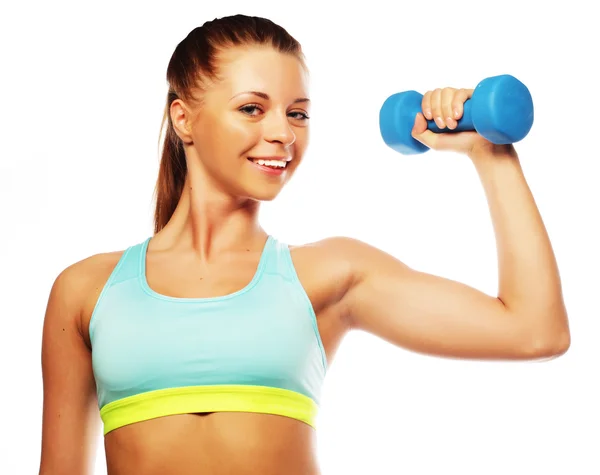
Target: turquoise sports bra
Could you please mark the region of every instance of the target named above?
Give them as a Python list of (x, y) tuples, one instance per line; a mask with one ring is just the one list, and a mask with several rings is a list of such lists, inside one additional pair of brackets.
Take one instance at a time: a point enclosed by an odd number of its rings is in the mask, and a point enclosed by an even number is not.
[(89, 331), (92, 348), (92, 362), (104, 434), (128, 424), (174, 414), (227, 411), (275, 414), (300, 420), (314, 427), (322, 385), (327, 369), (327, 363), (313, 308), (296, 274), (288, 246), (269, 235), (264, 248), (255, 275), (246, 287), (229, 295), (210, 298), (178, 298), (162, 295), (152, 290), (146, 281), (145, 260), (149, 238), (125, 250), (101, 292), (91, 317)]

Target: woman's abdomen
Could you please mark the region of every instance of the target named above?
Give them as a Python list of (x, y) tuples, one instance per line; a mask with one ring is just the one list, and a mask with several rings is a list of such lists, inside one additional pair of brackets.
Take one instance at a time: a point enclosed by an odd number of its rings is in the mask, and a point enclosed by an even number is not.
[(199, 475), (222, 475), (234, 473), (238, 475), (320, 475), (316, 457), (316, 437), (314, 429), (307, 424), (287, 417), (265, 414), (221, 412), (206, 414), (185, 414), (162, 417), (122, 427), (107, 434), (105, 440), (106, 460), (108, 475)]

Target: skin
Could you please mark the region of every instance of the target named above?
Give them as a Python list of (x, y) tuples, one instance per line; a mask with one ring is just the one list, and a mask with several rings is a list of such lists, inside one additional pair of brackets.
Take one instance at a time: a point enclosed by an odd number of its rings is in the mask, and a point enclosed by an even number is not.
[[(465, 284), (412, 269), (386, 252), (349, 237), (333, 237), (305, 245), (291, 246), (292, 258), (302, 284), (313, 305), (329, 365), (345, 335), (354, 328), (367, 331), (401, 347), (420, 353), (452, 358), (526, 360), (557, 357), (569, 349), (570, 334), (557, 265), (546, 231), (513, 146), (495, 146), (474, 132), (438, 135), (426, 130), (426, 119), (438, 118), (438, 125), (454, 128), (473, 89), (444, 88), (426, 92), (412, 135), (434, 150), (459, 152), (472, 162), (485, 189), (497, 241), (499, 277), (498, 296), (489, 296)], [(253, 277), (267, 235), (258, 222), (259, 203), (274, 199), (297, 170), (308, 145), (310, 104), (293, 100), (309, 97), (308, 78), (296, 59), (265, 47), (229, 50), (221, 59), (223, 81), (208, 86), (201, 105), (176, 99), (170, 111), (177, 134), (184, 144), (188, 168), (186, 185), (174, 215), (165, 228), (150, 240), (147, 258), (147, 280), (152, 290), (174, 297), (207, 297), (229, 294), (244, 287)], [(304, 423), (279, 416), (244, 413), (213, 413), (169, 416), (125, 426), (107, 434), (104, 441), (109, 475), (199, 474), (216, 475), (319, 474), (314, 430)], [(123, 251), (94, 255), (62, 270), (52, 286), (44, 322), (42, 353), (44, 396), (40, 475), (93, 473), (96, 442), (101, 429), (92, 370), (88, 324), (98, 296)], [(283, 175), (273, 177), (257, 170), (247, 157), (282, 155), (292, 158)], [(270, 100), (248, 94), (237, 94), (253, 90), (268, 93)]]

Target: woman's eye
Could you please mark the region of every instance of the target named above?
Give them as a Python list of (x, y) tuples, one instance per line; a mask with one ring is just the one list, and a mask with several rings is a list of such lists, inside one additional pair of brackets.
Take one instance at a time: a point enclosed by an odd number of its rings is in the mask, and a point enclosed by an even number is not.
[[(260, 108), (256, 105), (248, 105), (238, 109), (241, 111), (249, 115), (254, 116), (256, 115), (252, 113), (252, 112), (256, 110), (260, 110)], [(288, 115), (293, 115), (295, 119), (302, 120), (308, 120), (309, 116), (302, 112), (298, 111), (296, 112), (292, 112)]]
[(308, 120), (310, 117), (306, 114), (302, 112), (293, 112), (290, 114), (295, 115), (300, 115), (299, 121), (300, 120)]
[(251, 112), (253, 110), (258, 109), (258, 107), (254, 105), (249, 105), (241, 108), (240, 111), (251, 113), (249, 114), (252, 115)]

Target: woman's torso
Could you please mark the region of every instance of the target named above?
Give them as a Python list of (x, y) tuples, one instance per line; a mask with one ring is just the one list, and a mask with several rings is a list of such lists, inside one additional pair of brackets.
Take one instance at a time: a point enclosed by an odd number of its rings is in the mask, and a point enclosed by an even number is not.
[[(312, 427), (296, 419), (275, 415), (246, 412), (215, 412), (207, 413), (170, 415), (123, 426), (106, 434), (104, 442), (109, 475), (120, 475), (134, 473), (141, 475), (196, 474), (217, 475), (234, 472), (239, 475), (300, 474), (318, 475), (319, 471), (316, 455), (316, 435)], [(247, 287), (255, 278), (262, 253), (261, 249), (240, 253), (201, 272), (189, 259), (149, 251), (146, 257), (144, 273), (146, 284), (152, 293), (179, 298), (210, 298), (232, 295)], [(318, 330), (328, 365), (330, 364), (342, 338), (348, 329), (337, 304), (348, 283), (349, 272), (347, 266), (334, 259), (328, 259), (324, 247), (317, 245), (293, 247), (290, 253), (299, 282), (309, 299), (315, 312)], [(115, 252), (95, 256), (93, 283), (81, 314), (84, 337), (88, 348), (92, 348), (89, 331), (90, 321), (101, 292), (124, 252)]]

